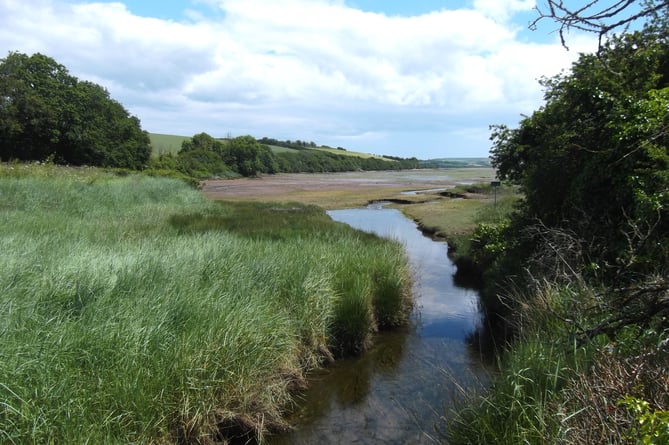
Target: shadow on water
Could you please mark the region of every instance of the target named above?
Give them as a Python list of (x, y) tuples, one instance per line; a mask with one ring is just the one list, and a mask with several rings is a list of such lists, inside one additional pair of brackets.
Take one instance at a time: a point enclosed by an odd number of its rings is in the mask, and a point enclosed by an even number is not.
[(331, 218), (359, 229), (397, 240), (404, 244), (414, 273), (413, 295), (416, 305), (411, 326), (402, 332), (382, 332), (375, 337), (373, 348), (361, 357), (339, 360), (326, 369), (318, 371), (311, 376), (309, 389), (303, 393), (290, 420), (296, 427), (294, 432), (270, 438), (268, 442), (273, 445), (294, 444), (426, 444), (443, 442), (441, 431), (445, 426), (444, 419), (464, 390), (484, 386), (488, 380), (484, 357), (467, 341), (480, 329), (482, 318), (478, 308), (478, 292), (470, 287), (460, 287), (454, 283), (455, 267), (449, 258), (447, 244), (425, 237), (414, 223), (397, 210), (384, 208), (381, 202), (365, 208), (329, 211)]

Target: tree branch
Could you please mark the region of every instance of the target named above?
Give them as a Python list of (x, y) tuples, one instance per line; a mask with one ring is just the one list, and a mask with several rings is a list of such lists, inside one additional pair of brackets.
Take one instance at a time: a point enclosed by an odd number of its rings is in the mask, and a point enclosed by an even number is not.
[[(539, 16), (529, 24), (530, 30), (537, 30), (538, 23), (544, 19), (549, 19), (559, 24), (559, 33), (562, 45), (567, 49), (565, 34), (573, 29), (598, 34), (598, 49), (602, 48), (603, 40), (610, 32), (623, 27), (627, 27), (636, 21), (656, 15), (662, 8), (669, 8), (669, 0), (655, 1), (649, 1), (636, 13), (630, 12), (628, 8), (640, 2), (636, 0), (619, 0), (608, 6), (602, 4), (604, 0), (592, 0), (585, 5), (576, 9), (572, 9), (566, 5), (564, 0), (545, 0), (546, 8), (542, 10), (538, 4), (535, 8)], [(630, 14), (622, 17), (619, 16), (627, 12)]]

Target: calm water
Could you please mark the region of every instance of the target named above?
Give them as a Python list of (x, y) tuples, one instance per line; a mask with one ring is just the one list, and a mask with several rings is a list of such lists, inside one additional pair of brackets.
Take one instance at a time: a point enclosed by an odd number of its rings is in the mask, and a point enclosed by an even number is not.
[(477, 307), (478, 294), (475, 290), (458, 287), (453, 282), (455, 268), (447, 255), (447, 243), (434, 241), (422, 235), (415, 224), (396, 209), (386, 209), (379, 203), (363, 209), (329, 211), (330, 217), (362, 230), (398, 240), (405, 245), (414, 273), (414, 298), (416, 303), (411, 326), (404, 332), (382, 333), (375, 338), (375, 346), (361, 358), (341, 360), (312, 377), (310, 384), (291, 420), (297, 428), (295, 432), (269, 440), (273, 444), (422, 444), (440, 443), (443, 439), (438, 430), (445, 427), (444, 419), (460, 393), (458, 388), (471, 388), (485, 383), (486, 377), (478, 352), (465, 341), (465, 337), (479, 327), (482, 319)]

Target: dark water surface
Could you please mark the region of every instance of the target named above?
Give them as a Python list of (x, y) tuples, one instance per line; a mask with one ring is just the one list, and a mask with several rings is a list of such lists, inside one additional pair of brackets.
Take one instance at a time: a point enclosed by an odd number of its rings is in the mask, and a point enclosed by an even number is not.
[(414, 274), (413, 294), (416, 305), (412, 319), (412, 325), (403, 332), (382, 333), (376, 336), (373, 349), (358, 358), (341, 360), (312, 376), (310, 384), (291, 419), (296, 428), (294, 432), (269, 439), (270, 444), (429, 444), (444, 442), (439, 430), (445, 427), (444, 419), (460, 393), (460, 388), (468, 389), (485, 384), (486, 376), (479, 353), (465, 341), (465, 337), (479, 327), (482, 318), (478, 310), (478, 292), (455, 286), (453, 278), (456, 269), (448, 257), (447, 243), (434, 241), (422, 234), (415, 224), (396, 209), (386, 209), (379, 203), (363, 209), (349, 209), (328, 212), (332, 219), (346, 223), (356, 228), (400, 241), (405, 245)]

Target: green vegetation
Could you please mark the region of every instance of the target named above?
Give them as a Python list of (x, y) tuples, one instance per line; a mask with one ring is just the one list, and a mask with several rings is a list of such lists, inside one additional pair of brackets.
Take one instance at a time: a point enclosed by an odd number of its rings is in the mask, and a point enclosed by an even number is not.
[(183, 142), (188, 141), (191, 137), (154, 133), (149, 133), (150, 141), (152, 149), (152, 155), (157, 156), (169, 154), (176, 155), (181, 149)]
[(127, 112), (121, 104), (113, 100), (105, 89), (91, 82), (79, 80), (69, 74), (66, 68), (47, 56), (36, 54), (29, 56), (19, 53), (10, 53), (7, 57), (0, 60), (0, 160), (8, 161), (13, 159), (43, 161), (50, 159), (57, 163), (76, 165), (90, 165), (136, 169), (144, 168), (149, 159), (150, 149), (148, 134), (142, 130), (138, 119)]
[(514, 128), (494, 126), (492, 162), (502, 180), (518, 185), (524, 196), (518, 207), (495, 224), (480, 225), (473, 234), (469, 259), (484, 271), (487, 284), (482, 301), (488, 317), (488, 326), (496, 332), (500, 354), (500, 371), (489, 391), (465, 402), (449, 426), (449, 443), (461, 444), (628, 443), (666, 443), (669, 402), (669, 349), (669, 193), (669, 53), (666, 3), (662, 4), (642, 31), (624, 34), (603, 43), (597, 55), (582, 55), (570, 72), (544, 81), (546, 104)]
[(275, 154), (279, 171), (288, 173), (305, 172), (313, 173), (320, 172), (335, 172), (365, 170), (397, 170), (418, 168), (418, 161), (416, 158), (404, 159), (392, 159), (376, 157), (367, 155), (361, 156), (349, 154), (340, 154), (337, 150), (309, 149), (297, 152), (293, 151), (280, 152)]
[(163, 171), (176, 171), (184, 175), (199, 179), (218, 177), (256, 176), (262, 173), (276, 173), (276, 167), (270, 148), (259, 144), (252, 136), (244, 136), (228, 140), (219, 140), (205, 133), (200, 133), (188, 139), (184, 139), (181, 144), (181, 148), (176, 155), (171, 153), (162, 154), (152, 160), (150, 165), (152, 170)]
[[(367, 170), (399, 170), (419, 167), (416, 158), (408, 159), (375, 157), (368, 155), (318, 147), (314, 143), (284, 142), (266, 138), (257, 140), (250, 136), (243, 136), (231, 139), (216, 139), (205, 133), (200, 133), (189, 139), (182, 140), (180, 149), (176, 154), (172, 151), (163, 153), (153, 158), (150, 164), (151, 169), (157, 171), (169, 170), (200, 179), (215, 177), (256, 176), (263, 174), (309, 172), (333, 172)], [(174, 144), (177, 137), (167, 140)], [(166, 138), (155, 138), (158, 142)]]
[(356, 353), (365, 348), (374, 330), (405, 323), (408, 312), (408, 269), (401, 245), (333, 223), (321, 209), (297, 204), (236, 204), (209, 201), (180, 181), (137, 175), (116, 176), (95, 169), (10, 164), (0, 167), (0, 278), (2, 318), (0, 325), (0, 441), (4, 443), (206, 443), (239, 435), (250, 438), (284, 426), (282, 410), (290, 406), (292, 390), (304, 383), (304, 373), (336, 354)]
[(310, 150), (315, 150), (328, 152), (333, 154), (350, 156), (362, 158), (368, 158), (372, 157), (380, 159), (390, 159), (403, 160), (403, 158), (395, 158), (388, 156), (379, 156), (371, 154), (358, 152), (349, 151), (342, 147), (333, 148), (325, 145), (317, 145), (314, 141), (309, 142), (297, 140), (298, 141), (289, 141), (291, 140), (282, 141), (271, 138), (264, 137), (258, 140), (261, 144), (271, 147), (274, 152), (284, 152)]

